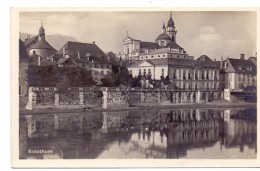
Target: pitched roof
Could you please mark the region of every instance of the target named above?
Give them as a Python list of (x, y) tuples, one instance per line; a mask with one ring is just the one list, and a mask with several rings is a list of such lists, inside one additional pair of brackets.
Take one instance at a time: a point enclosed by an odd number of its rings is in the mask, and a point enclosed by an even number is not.
[[(252, 74), (256, 74), (256, 66), (253, 62), (249, 60), (245, 60), (230, 58), (226, 59), (229, 60), (231, 65), (232, 65), (235, 70), (235, 72), (239, 73)], [(250, 66), (252, 69), (252, 71), (249, 70)]]
[(214, 61), (207, 56), (207, 55), (202, 55), (196, 60), (205, 61)]
[(55, 51), (57, 50), (53, 48), (45, 39), (41, 39), (41, 40), (34, 44), (30, 47), (27, 49), (46, 49), (55, 50)]
[(160, 34), (156, 39), (156, 41), (159, 40), (164, 39), (168, 40), (172, 40), (170, 36), (168, 34), (164, 33)]
[(178, 49), (179, 48), (184, 49), (182, 47), (175, 42), (170, 42), (165, 46), (168, 47), (169, 47), (173, 49)]
[(219, 66), (213, 61), (205, 61), (195, 60), (179, 59), (169, 59), (169, 65), (174, 66), (186, 67), (197, 68), (219, 68)]
[(36, 36), (35, 36), (25, 40), (24, 43), (27, 48), (31, 43), (37, 39), (38, 39), (38, 35)]
[(90, 62), (99, 63), (110, 63), (107, 58), (107, 55), (95, 44), (91, 43), (87, 43), (73, 42), (70, 41), (66, 43), (57, 53), (59, 55), (63, 54), (63, 48), (65, 48), (66, 53), (73, 61), (78, 62), (82, 62), (86, 63)]
[(151, 49), (155, 49), (159, 47), (157, 43), (153, 42), (147, 42), (141, 41), (140, 44), (140, 48)]
[[(211, 61), (199, 61), (195, 60), (179, 59), (174, 59), (170, 58), (170, 59), (165, 58), (163, 59), (153, 59), (143, 60), (150, 63), (155, 66), (161, 65), (165, 65), (181, 67), (194, 68), (213, 68), (218, 69), (219, 67), (215, 62)], [(131, 67), (137, 67), (144, 61), (138, 61), (128, 66)]]
[(19, 38), (19, 59), (22, 60), (28, 60), (29, 58), (29, 56), (27, 52), (25, 47), (24, 42), (22, 42)]

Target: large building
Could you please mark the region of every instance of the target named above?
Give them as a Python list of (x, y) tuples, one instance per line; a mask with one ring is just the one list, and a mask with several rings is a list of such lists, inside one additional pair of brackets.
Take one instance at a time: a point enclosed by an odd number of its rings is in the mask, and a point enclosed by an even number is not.
[(73, 42), (69, 41), (54, 55), (52, 57), (54, 61), (56, 61), (58, 67), (69, 68), (78, 67), (86, 69), (91, 71), (91, 74), (94, 80), (95, 81), (99, 82), (101, 78), (105, 78), (104, 77), (112, 72), (112, 65), (109, 59), (105, 53), (94, 43), (87, 43)]
[(56, 53), (58, 51), (54, 48), (46, 41), (45, 36), (45, 30), (42, 25), (39, 30), (39, 32), (37, 36), (32, 37), (25, 40), (25, 46), (29, 55), (29, 56), (34, 57), (37, 55), (38, 56), (40, 56), (41, 60), (42, 61), (46, 61), (47, 57), (48, 57)]
[(225, 87), (226, 89), (239, 90), (239, 89), (256, 88), (257, 83), (257, 79), (256, 72), (257, 72), (256, 67), (256, 58), (254, 57), (252, 57), (247, 60), (245, 58), (244, 54), (241, 54), (240, 59), (228, 58), (224, 61), (224, 66), (223, 66), (225, 77)]
[[(150, 78), (154, 80), (160, 80), (164, 78), (168, 77), (170, 81), (172, 86), (180, 89), (189, 90), (219, 90), (219, 72), (220, 68), (215, 61), (213, 61), (205, 55), (203, 55), (196, 60), (194, 60), (194, 57), (188, 55), (184, 49), (179, 45), (177, 43), (176, 39), (177, 33), (174, 22), (171, 14), (166, 28), (163, 24), (162, 33), (156, 38), (156, 42), (153, 43), (156, 48), (144, 49), (138, 47), (140, 46), (133, 46), (134, 44), (130, 43), (126, 44), (126, 40), (129, 41), (135, 42), (128, 37), (123, 41), (124, 49), (125, 58), (131, 61), (136, 60), (128, 66), (128, 70), (133, 77), (143, 76)], [(138, 53), (134, 54), (133, 48), (135, 49), (139, 49)]]

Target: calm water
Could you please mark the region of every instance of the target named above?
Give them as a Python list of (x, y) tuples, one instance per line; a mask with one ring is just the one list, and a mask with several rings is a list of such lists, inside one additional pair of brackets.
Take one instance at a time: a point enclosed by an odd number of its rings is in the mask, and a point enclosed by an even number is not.
[(164, 109), (134, 110), (128, 111), (106, 112), (66, 113), (31, 115), (21, 116), (20, 121), (20, 159), (53, 159), (57, 158), (70, 159), (105, 158), (172, 158), (176, 159), (181, 158), (199, 159), (208, 158), (216, 159), (247, 158), (256, 158), (257, 151), (256, 140), (256, 109), (249, 108), (247, 109), (189, 109), (182, 110)]

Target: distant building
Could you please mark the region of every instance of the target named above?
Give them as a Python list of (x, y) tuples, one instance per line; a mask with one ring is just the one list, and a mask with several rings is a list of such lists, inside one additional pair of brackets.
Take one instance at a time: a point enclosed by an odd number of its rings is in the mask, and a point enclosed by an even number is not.
[(27, 95), (28, 87), (27, 77), (28, 61), (29, 57), (26, 50), (24, 43), (19, 39), (19, 96), (20, 94), (22, 96)]
[[(181, 46), (177, 44), (176, 39), (177, 33), (171, 14), (166, 28), (163, 24), (162, 32), (156, 39), (157, 48), (152, 48), (145, 51), (139, 50), (135, 57), (135, 62), (128, 66), (128, 70), (133, 77), (141, 76), (155, 80), (160, 80), (167, 77), (171, 81), (171, 86), (186, 90), (219, 90), (219, 66), (207, 56), (203, 55), (196, 60), (195, 61), (193, 56), (189, 56), (186, 52)], [(133, 52), (132, 50), (134, 46), (130, 43), (126, 45), (124, 41), (124, 49), (129, 48), (128, 52)], [(128, 55), (124, 57), (133, 61), (133, 57)], [(129, 37), (124, 40), (130, 40)]]
[(25, 45), (26, 48), (29, 55), (29, 56), (33, 56), (37, 55), (41, 57), (41, 61), (45, 61), (47, 58), (48, 57), (56, 53), (58, 51), (54, 48), (46, 41), (45, 36), (45, 30), (42, 25), (39, 30), (39, 34), (38, 35), (31, 38), (29, 38), (24, 41)]
[(109, 59), (105, 53), (94, 43), (88, 43), (72, 42), (68, 41), (53, 57), (54, 61), (57, 61), (57, 65), (58, 67), (69, 68), (78, 67), (86, 69), (91, 71), (92, 76), (95, 81), (100, 81), (100, 79), (109, 74), (112, 72), (112, 65)]
[(225, 88), (230, 89), (243, 89), (249, 87), (256, 87), (257, 83), (257, 79), (256, 72), (257, 72), (256, 68), (256, 64), (251, 60), (246, 60), (244, 54), (241, 54), (240, 59), (227, 58), (224, 63), (224, 67), (226, 80)]

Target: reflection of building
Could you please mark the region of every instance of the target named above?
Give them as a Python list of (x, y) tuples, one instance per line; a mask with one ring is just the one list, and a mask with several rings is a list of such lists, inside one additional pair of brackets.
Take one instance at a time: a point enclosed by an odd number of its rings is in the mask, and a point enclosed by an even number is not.
[[(226, 149), (231, 148), (240, 148), (243, 153), (244, 145), (256, 150), (256, 124), (255, 119), (256, 115), (251, 116), (252, 111), (242, 110), (222, 110), (200, 109), (191, 109), (179, 110), (165, 109), (159, 110), (155, 109), (153, 110), (132, 110), (128, 111), (81, 113), (46, 115), (27, 115), (26, 122), (21, 129), (20, 136), (21, 147), (26, 149), (20, 149), (23, 157), (26, 158), (25, 150), (30, 149), (52, 149), (54, 152), (53, 156), (49, 154), (29, 155), (27, 157), (42, 158), (96, 158), (100, 157), (113, 158), (126, 158), (130, 157), (143, 158), (178, 158), (187, 157), (189, 153), (196, 149), (195, 151), (201, 149), (210, 148), (217, 149), (220, 141), (220, 151), (224, 145)], [(29, 139), (25, 142), (27, 134)], [(25, 130), (29, 130), (25, 136)]]
[(28, 62), (29, 58), (25, 47), (23, 42), (19, 39), (19, 95), (27, 95), (28, 89), (27, 74), (28, 66)]
[(224, 131), (227, 135), (224, 139), (224, 145), (229, 148), (234, 147), (239, 147), (241, 152), (245, 151), (244, 150), (244, 146), (248, 146), (249, 148), (256, 149), (256, 133), (257, 127), (255, 117), (250, 117), (250, 115), (255, 115), (257, 111), (248, 109), (241, 110), (243, 109), (235, 110), (231, 110), (229, 109), (224, 111), (225, 119), (224, 127)]
[(177, 32), (171, 15), (166, 28), (164, 25), (162, 29), (162, 34), (159, 35), (156, 40), (157, 47), (155, 46), (146, 49), (141, 47), (143, 41), (138, 41), (133, 39), (128, 36), (124, 42), (125, 58), (131, 60), (136, 61), (128, 66), (128, 70), (133, 77), (143, 76), (155, 80), (159, 80), (168, 77), (173, 87), (177, 87), (182, 89), (191, 90), (219, 90), (219, 66), (207, 56), (203, 55), (196, 60), (194, 60), (194, 57), (188, 55), (185, 50), (181, 46), (177, 44), (176, 37)]
[(256, 87), (257, 83), (256, 76), (256, 65), (253, 61), (248, 59), (248, 60), (245, 59), (244, 54), (241, 54), (241, 55), (240, 59), (236, 59), (230, 58), (226, 59), (224, 63), (224, 67), (226, 80), (225, 88), (230, 89), (242, 89), (248, 87)]

